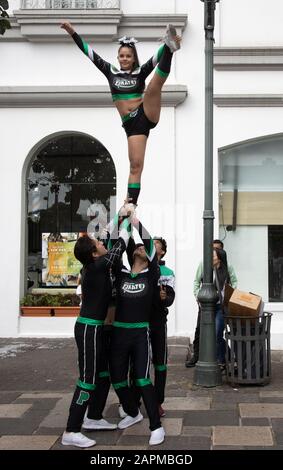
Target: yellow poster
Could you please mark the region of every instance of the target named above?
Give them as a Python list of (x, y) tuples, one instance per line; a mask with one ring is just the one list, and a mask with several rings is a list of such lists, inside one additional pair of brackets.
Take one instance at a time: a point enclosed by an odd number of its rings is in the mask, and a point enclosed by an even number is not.
[(50, 275), (74, 275), (78, 274), (81, 267), (81, 265), (74, 256), (74, 250), (75, 242), (48, 242), (48, 270)]
[(42, 233), (42, 256), (43, 260), (42, 279), (43, 285), (50, 286), (74, 286), (77, 284), (77, 280), (82, 264), (74, 257), (74, 247), (79, 235), (78, 233), (59, 233), (61, 234)]

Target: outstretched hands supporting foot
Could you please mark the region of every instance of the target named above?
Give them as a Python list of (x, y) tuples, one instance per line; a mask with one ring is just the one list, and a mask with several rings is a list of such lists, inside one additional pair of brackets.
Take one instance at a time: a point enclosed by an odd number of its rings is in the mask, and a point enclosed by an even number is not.
[(126, 199), (124, 202), (123, 206), (120, 209), (118, 213), (120, 219), (121, 218), (128, 218), (132, 219), (135, 215), (135, 213), (136, 205), (135, 205), (129, 201), (131, 201), (131, 199)]

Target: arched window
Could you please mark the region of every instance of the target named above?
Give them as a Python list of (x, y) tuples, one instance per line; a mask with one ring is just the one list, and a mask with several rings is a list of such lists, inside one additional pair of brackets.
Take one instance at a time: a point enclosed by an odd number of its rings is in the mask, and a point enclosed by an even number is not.
[(220, 184), (219, 199), (219, 209), (220, 231), (228, 254), (228, 258), (233, 264), (237, 272), (240, 289), (253, 292), (262, 296), (265, 301), (276, 302), (283, 302), (283, 134), (258, 138), (220, 149), (219, 154), (219, 180)]
[(110, 210), (111, 200), (115, 205), (116, 185), (116, 173), (114, 164), (110, 154), (100, 142), (93, 138), (85, 135), (77, 134), (57, 137), (50, 140), (39, 150), (32, 160), (27, 176), (28, 240), (28, 260), (27, 264), (29, 284), (33, 283), (33, 287), (68, 287), (75, 286), (79, 267), (72, 255), (74, 243), (81, 232), (86, 232), (89, 223), (98, 213), (99, 208), (107, 216)]

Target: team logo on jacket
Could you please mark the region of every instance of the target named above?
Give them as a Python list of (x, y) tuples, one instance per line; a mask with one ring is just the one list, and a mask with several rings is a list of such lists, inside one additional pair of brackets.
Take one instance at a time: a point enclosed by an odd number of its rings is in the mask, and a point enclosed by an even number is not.
[(124, 78), (116, 77), (113, 82), (113, 86), (118, 89), (128, 89), (135, 88), (137, 84), (137, 79), (128, 79)]
[(136, 281), (138, 282), (130, 281), (125, 281), (121, 286), (121, 292), (122, 296), (130, 297), (143, 295), (147, 290), (147, 282), (141, 281)]

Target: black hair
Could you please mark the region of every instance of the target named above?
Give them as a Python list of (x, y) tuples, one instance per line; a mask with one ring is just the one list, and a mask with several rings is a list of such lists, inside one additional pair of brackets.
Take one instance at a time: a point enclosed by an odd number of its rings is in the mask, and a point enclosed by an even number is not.
[(214, 241), (213, 239), (213, 244), (219, 244), (219, 246), (220, 244), (222, 251), (224, 247), (224, 243), (219, 239), (215, 239)]
[(134, 61), (133, 65), (132, 70), (134, 70), (140, 66), (140, 64), (138, 56), (137, 50), (134, 43), (124, 43), (122, 42), (118, 50), (118, 55), (121, 49), (121, 48), (126, 47), (132, 50), (134, 55)]
[(86, 265), (92, 262), (93, 258), (92, 253), (96, 252), (96, 247), (93, 240), (90, 237), (86, 236), (81, 236), (77, 241), (74, 248), (74, 254), (77, 259), (84, 265)]
[(226, 281), (229, 285), (230, 283), (230, 277), (228, 271), (227, 256), (226, 251), (222, 249), (214, 248), (214, 252), (215, 251), (220, 262), (220, 266), (217, 270), (217, 274), (219, 282), (220, 288), (223, 289), (223, 287)]
[(162, 247), (162, 250), (164, 251), (164, 255), (163, 253), (161, 257), (162, 259), (165, 255), (167, 251), (167, 243), (165, 239), (161, 237), (154, 237), (153, 240), (159, 241)]
[(144, 243), (136, 243), (135, 245), (135, 249), (136, 249), (142, 246), (144, 247)]

